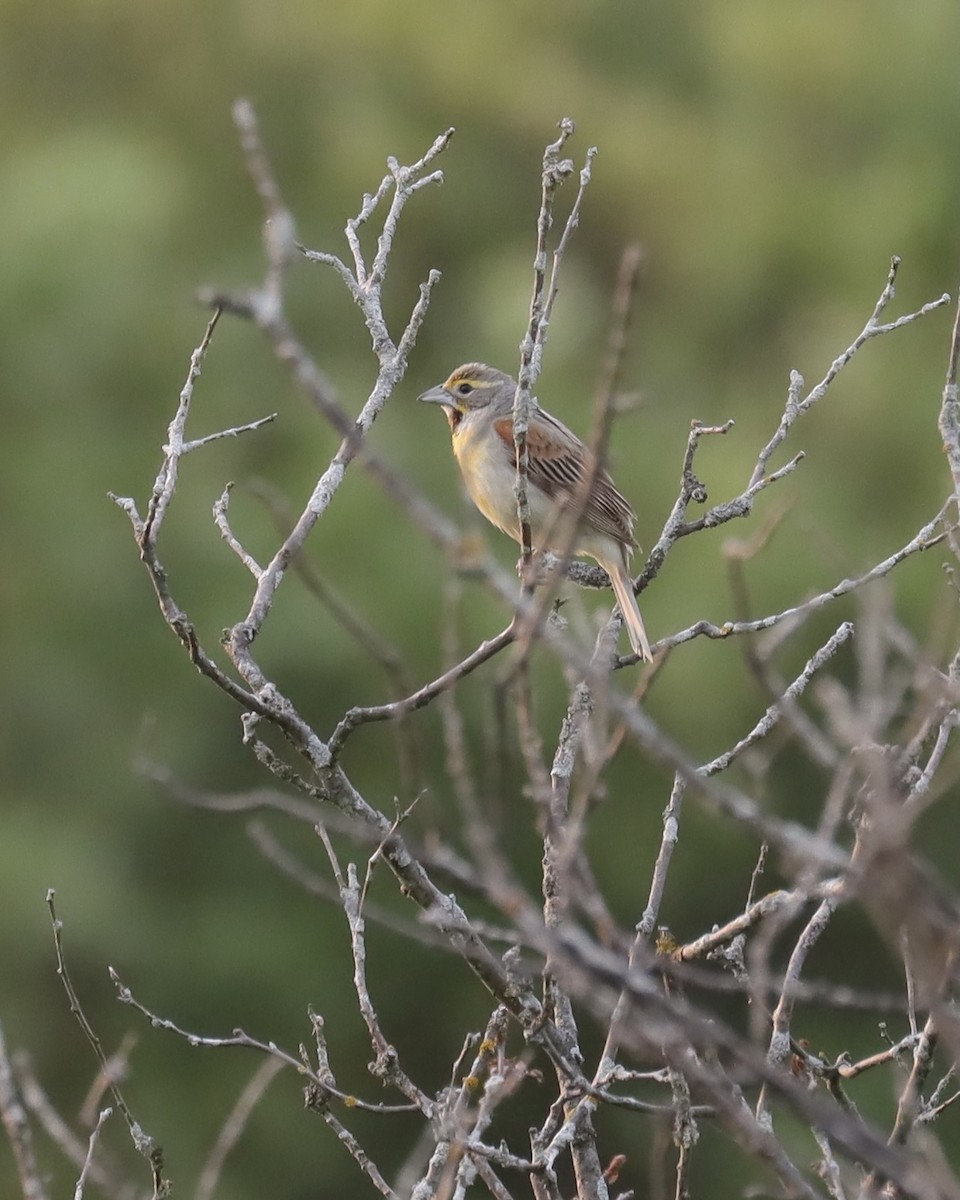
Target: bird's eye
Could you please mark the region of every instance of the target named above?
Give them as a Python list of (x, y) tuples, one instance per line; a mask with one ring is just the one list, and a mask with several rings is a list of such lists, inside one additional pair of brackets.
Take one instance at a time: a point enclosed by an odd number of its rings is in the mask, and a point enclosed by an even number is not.
[(464, 397), (470, 394), (473, 389), (473, 385), (468, 382), (461, 382), (456, 389), (459, 394)]

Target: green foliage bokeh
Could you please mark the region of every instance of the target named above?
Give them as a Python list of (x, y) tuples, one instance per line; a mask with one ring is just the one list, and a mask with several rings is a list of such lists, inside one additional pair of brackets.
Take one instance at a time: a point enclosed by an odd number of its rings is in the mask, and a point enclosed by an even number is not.
[[(43, 892), (56, 886), (75, 983), (108, 1049), (131, 1024), (142, 1033), (128, 1094), (141, 1122), (168, 1147), (170, 1173), (187, 1191), (253, 1061), (192, 1051), (116, 1006), (105, 970), (110, 962), (152, 1007), (196, 1031), (225, 1033), (236, 1024), (292, 1047), (307, 1036), (306, 1005), (323, 1011), (345, 1086), (372, 1095), (342, 920), (271, 873), (233, 819), (176, 808), (131, 769), (141, 751), (203, 788), (244, 789), (266, 782), (239, 743), (237, 712), (193, 671), (159, 617), (124, 516), (106, 498), (107, 489), (144, 500), (159, 464), (159, 449), (205, 317), (192, 298), (200, 285), (252, 286), (261, 275), (260, 210), (229, 117), (236, 96), (252, 99), (280, 182), (306, 245), (345, 254), (341, 227), (379, 180), (388, 154), (412, 162), (447, 125), (458, 130), (441, 162), (446, 182), (417, 196), (404, 216), (387, 290), (395, 334), (429, 267), (444, 272), (405, 381), (374, 429), (373, 444), (466, 527), (480, 527), (460, 496), (442, 422), (411, 399), (466, 358), (514, 366), (528, 303), (541, 152), (562, 115), (578, 121), (572, 153), (600, 147), (549, 341), (539, 395), (573, 427), (586, 431), (618, 259), (626, 243), (642, 242), (646, 260), (623, 385), (643, 396), (613, 436), (616, 479), (639, 510), (639, 540), (649, 546), (673, 499), (689, 420), (738, 422), (727, 438), (703, 445), (699, 467), (714, 500), (739, 491), (781, 408), (791, 367), (814, 382), (865, 323), (895, 253), (903, 258), (897, 313), (953, 289), (957, 273), (958, 145), (955, 5), (751, 0), (392, 3), (65, 3), (43, 6), (8, 0), (0, 9), (3, 434), (0, 443), (3, 662), (0, 1009), (9, 1044), (28, 1047), (53, 1100), (72, 1112), (94, 1067), (57, 983)], [(949, 337), (946, 311), (867, 348), (795, 435), (808, 460), (780, 493), (793, 506), (785, 528), (749, 571), (758, 613), (868, 566), (903, 543), (940, 505), (947, 489), (935, 423)], [(219, 539), (208, 513), (227, 479), (237, 480), (233, 522), (257, 557), (269, 555), (275, 531), (248, 486), (261, 479), (300, 506), (336, 444), (251, 328), (224, 319), (195, 393), (194, 436), (279, 411), (275, 426), (189, 457), (161, 550), (176, 593), (209, 644), (244, 612), (251, 580)], [(443, 562), (355, 467), (309, 548), (348, 603), (402, 650), (417, 681), (437, 672)], [(371, 983), (391, 1035), (427, 1087), (440, 1087), (465, 1031), (484, 1022), (486, 1001), (464, 971), (445, 963), (435, 990), (419, 983), (437, 958), (371, 933)], [(323, 734), (347, 706), (384, 697), (383, 677), (290, 578), (263, 639), (262, 659)], [(285, 1075), (230, 1166), (225, 1196), (293, 1196), (360, 1194), (354, 1166), (299, 1103)], [(290, 307), (299, 329), (351, 412), (359, 409), (375, 373), (361, 317), (332, 273), (302, 264), (292, 273)], [(629, 925), (641, 910), (666, 785), (650, 779), (637, 796), (632, 763), (615, 770), (594, 839), (616, 913)], [(747, 689), (718, 706), (708, 693), (736, 652), (711, 644), (678, 657), (656, 697), (656, 716), (698, 754), (716, 753), (749, 728), (764, 704)], [(666, 918), (687, 934), (741, 904), (751, 855), (707, 818), (692, 813)], [(683, 544), (643, 604), (654, 635), (732, 610), (719, 537)], [(399, 787), (388, 729), (360, 732), (346, 765), (370, 799), (389, 810)], [(903, 616), (921, 638), (940, 602), (939, 563), (922, 561), (894, 584)], [(427, 776), (439, 781), (421, 820), (455, 834), (444, 800), (435, 715), (419, 718)], [(468, 583), (462, 625), (466, 644), (495, 630), (501, 614)], [(479, 757), (494, 670), (467, 683)], [(537, 861), (529, 811), (513, 809), (523, 870), (534, 883)], [(565, 700), (545, 673), (544, 733), (554, 732)], [(377, 1126), (386, 1168), (402, 1159), (402, 1143)], [(15, 1186), (7, 1147), (0, 1149), (0, 1192)], [(718, 1198), (725, 1152), (713, 1146)], [(857, 1035), (838, 1028), (834, 1054)], [(694, 889), (712, 879), (706, 910)], [(400, 905), (384, 880), (377, 899)]]

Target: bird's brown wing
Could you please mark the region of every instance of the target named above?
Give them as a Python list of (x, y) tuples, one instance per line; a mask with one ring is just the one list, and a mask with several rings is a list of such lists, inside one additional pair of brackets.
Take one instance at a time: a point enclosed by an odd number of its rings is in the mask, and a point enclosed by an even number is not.
[[(591, 456), (579, 438), (561, 422), (539, 408), (530, 421), (526, 438), (528, 453), (528, 475), (531, 481), (553, 499), (562, 498), (568, 503), (582, 500), (578, 493), (591, 466)], [(596, 531), (634, 547), (633, 533), (634, 513), (605, 470), (601, 470), (595, 479), (591, 494), (583, 508), (583, 520)], [(512, 417), (505, 417), (494, 422), (494, 429), (512, 460), (515, 454)]]

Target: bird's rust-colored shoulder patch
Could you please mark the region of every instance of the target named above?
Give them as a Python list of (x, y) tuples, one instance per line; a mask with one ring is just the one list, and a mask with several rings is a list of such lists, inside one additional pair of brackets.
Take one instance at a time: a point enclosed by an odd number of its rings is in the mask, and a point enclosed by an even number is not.
[[(584, 471), (584, 448), (577, 438), (562, 424), (539, 409), (531, 418), (526, 437), (528, 456), (528, 474), (531, 481), (552, 498), (576, 488), (582, 479)], [(503, 428), (499, 435), (508, 442), (514, 454), (512, 422), (508, 417), (499, 423)]]
[(553, 460), (572, 459), (579, 463), (583, 460), (585, 449), (580, 441), (564, 425), (540, 410), (531, 418), (526, 439), (531, 455), (544, 460)]
[[(530, 421), (525, 439), (530, 459), (544, 461), (558, 460), (570, 457), (577, 459), (582, 458), (582, 447), (560, 424), (545, 420), (537, 413)], [(515, 446), (512, 416), (501, 418), (494, 422), (494, 429), (501, 440), (513, 455)]]
[(515, 447), (513, 431), (513, 422), (512, 417), (504, 417), (493, 422), (493, 429), (503, 445), (511, 460), (515, 458)]

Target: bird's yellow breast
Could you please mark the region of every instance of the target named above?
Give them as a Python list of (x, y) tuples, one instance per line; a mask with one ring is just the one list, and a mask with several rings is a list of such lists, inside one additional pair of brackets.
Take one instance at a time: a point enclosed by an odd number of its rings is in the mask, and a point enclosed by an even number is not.
[(453, 433), (453, 449), (468, 493), (473, 502), (486, 519), (513, 538), (519, 541), (519, 532), (514, 491), (515, 468), (501, 441), (487, 428), (465, 419)]

